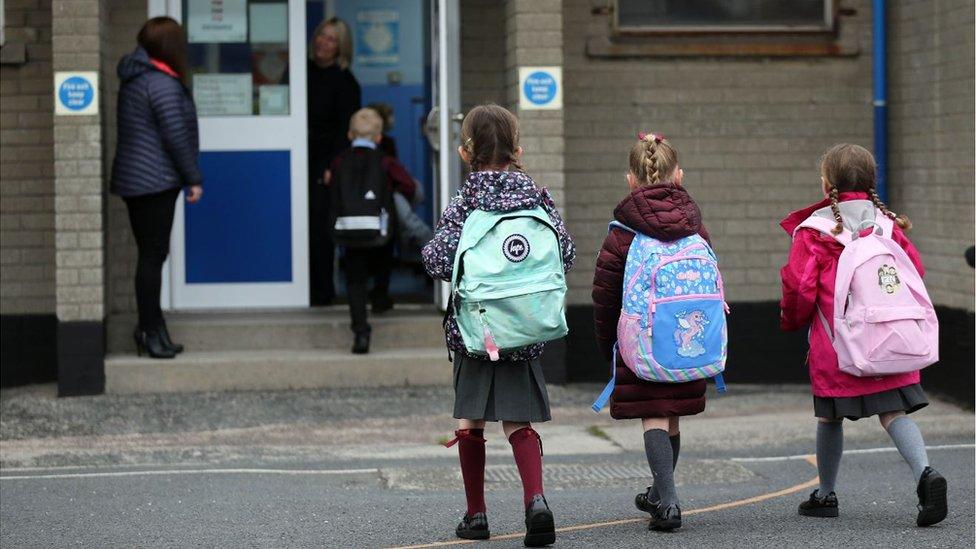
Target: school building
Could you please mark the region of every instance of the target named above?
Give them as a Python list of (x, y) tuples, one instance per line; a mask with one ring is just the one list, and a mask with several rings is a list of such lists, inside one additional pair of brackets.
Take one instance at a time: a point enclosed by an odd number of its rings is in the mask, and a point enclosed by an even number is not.
[[(446, 383), (451, 379), (438, 316), (445, 290), (402, 272), (392, 286), (401, 298), (396, 311), (374, 323), (374, 353), (352, 358), (345, 310), (308, 307), (307, 164), (305, 79), (308, 37), (321, 18), (336, 14), (350, 23), (357, 51), (352, 70), (362, 87), (364, 103), (380, 100), (394, 105), (401, 158), (427, 191), (419, 212), (432, 223), (463, 175), (455, 151), (460, 118), (474, 104), (491, 101), (510, 107), (520, 117), (525, 168), (538, 183), (551, 188), (579, 248), (567, 304), (572, 335), (548, 348), (544, 365), (550, 382), (605, 380), (609, 367), (599, 358), (592, 332), (590, 293), (595, 259), (615, 205), (626, 194), (627, 153), (638, 131), (663, 132), (678, 149), (686, 186), (699, 203), (721, 265), (731, 306), (729, 381), (805, 381), (804, 335), (778, 332), (779, 267), (784, 263), (790, 239), (777, 224), (786, 213), (820, 199), (818, 159), (828, 145), (846, 140), (882, 152), (888, 204), (915, 222), (911, 236), (925, 258), (927, 286), (940, 313), (942, 362), (926, 372), (927, 387), (973, 402), (974, 272), (962, 257), (974, 239), (974, 12), (971, 0), (828, 0), (699, 2), (690, 0), (0, 0), (4, 24), (0, 57), (0, 299), (3, 385), (56, 379), (62, 396), (113, 392)], [(172, 332), (189, 350), (174, 361), (139, 359), (133, 347), (135, 249), (124, 204), (106, 191), (115, 145), (116, 63), (135, 46), (135, 34), (148, 16), (171, 15), (187, 28), (200, 125), (205, 194), (199, 205), (179, 205), (163, 296)]]

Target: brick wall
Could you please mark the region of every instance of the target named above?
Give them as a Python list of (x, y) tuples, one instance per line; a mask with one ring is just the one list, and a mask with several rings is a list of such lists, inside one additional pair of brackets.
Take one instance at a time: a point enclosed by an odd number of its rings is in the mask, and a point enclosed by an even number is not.
[(906, 213), (916, 225), (910, 235), (921, 251), (927, 267), (926, 285), (934, 301), (939, 304), (973, 311), (974, 274), (962, 258), (963, 250), (974, 243), (974, 9), (972, 1), (958, 0), (934, 2), (906, 0), (889, 4), (889, 95), (890, 147), (889, 166), (890, 198), (893, 210)]
[(505, 4), (496, 0), (460, 0), (460, 20), (461, 94), (462, 108), (466, 111), (478, 104), (489, 102), (503, 104), (507, 103), (505, 65), (505, 52), (500, 39), (505, 36)]
[(5, 8), (6, 49), (25, 48), (26, 63), (0, 65), (0, 280), (0, 314), (54, 314), (55, 304), (53, 118), (51, 27), (51, 0), (22, 0), (15, 2), (7, 0)]
[(759, 57), (594, 59), (585, 54), (587, 36), (609, 36), (610, 17), (591, 14), (592, 9), (607, 6), (604, 0), (564, 0), (566, 195), (564, 207), (578, 247), (577, 265), (570, 277), (570, 303), (589, 304), (594, 262), (614, 206), (626, 193), (627, 154), (638, 130), (658, 131), (669, 137), (679, 152), (686, 185), (700, 205), (721, 262), (730, 301), (775, 300), (779, 295), (778, 267), (784, 262), (790, 240), (776, 224), (787, 212), (819, 199), (818, 158), (826, 147), (838, 141), (851, 141), (871, 147), (872, 136), (870, 3), (863, 0), (843, 2), (844, 7), (856, 9), (857, 15), (843, 16), (842, 25), (857, 38), (860, 54), (853, 57), (763, 58)]
[[(116, 67), (122, 56), (132, 51), (136, 45), (136, 35), (147, 18), (145, 4), (123, 0), (109, 0), (107, 25), (108, 33), (106, 46), (103, 51), (104, 59), (103, 76), (106, 108), (103, 117), (105, 139), (104, 160), (107, 186), (116, 147), (116, 105), (119, 82), (116, 73)], [(107, 194), (107, 282), (106, 289), (108, 314), (133, 313), (136, 309), (133, 285), (137, 253), (124, 202), (117, 196)]]
[[(103, 96), (98, 115), (56, 117), (54, 123), (54, 140), (56, 259), (56, 309), (59, 322), (92, 321), (101, 322), (104, 316), (104, 275), (103, 174), (101, 114), (106, 108)], [(94, 0), (77, 1), (53, 0), (52, 7), (54, 25), (52, 31), (53, 60), (54, 70), (101, 70), (101, 42), (104, 30), (104, 1)]]

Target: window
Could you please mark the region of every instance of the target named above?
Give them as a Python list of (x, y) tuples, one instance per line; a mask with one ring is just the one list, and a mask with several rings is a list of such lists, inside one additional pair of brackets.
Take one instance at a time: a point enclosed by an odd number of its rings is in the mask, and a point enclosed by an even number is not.
[(188, 41), (187, 48), (191, 86), (199, 116), (289, 115), (289, 83), (288, 0), (183, 0), (183, 19)]
[(810, 32), (833, 30), (834, 6), (832, 0), (616, 0), (613, 21), (616, 31), (620, 33), (687, 33)]

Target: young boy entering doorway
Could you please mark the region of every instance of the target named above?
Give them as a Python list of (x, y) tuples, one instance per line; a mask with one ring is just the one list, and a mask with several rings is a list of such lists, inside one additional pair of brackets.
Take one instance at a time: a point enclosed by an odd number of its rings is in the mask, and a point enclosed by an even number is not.
[(394, 158), (385, 155), (376, 148), (382, 137), (382, 119), (373, 109), (361, 109), (351, 117), (349, 135), (353, 145), (335, 158), (326, 177), (325, 184), (330, 186), (332, 195), (329, 225), (332, 229), (334, 242), (343, 249), (343, 270), (346, 280), (352, 330), (355, 334), (352, 352), (358, 354), (368, 353), (371, 328), (368, 322), (366, 304), (368, 296), (367, 285), (370, 278), (375, 278), (373, 308), (374, 314), (391, 308), (388, 289), (390, 268), (392, 268), (397, 217), (392, 194), (398, 191), (410, 200), (416, 191), (415, 182), (405, 168)]

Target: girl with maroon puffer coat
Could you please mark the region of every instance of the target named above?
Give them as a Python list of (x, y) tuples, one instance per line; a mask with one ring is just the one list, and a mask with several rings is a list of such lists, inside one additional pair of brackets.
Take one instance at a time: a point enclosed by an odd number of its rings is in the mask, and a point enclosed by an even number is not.
[[(654, 530), (673, 530), (681, 525), (680, 510), (674, 486), (673, 474), (680, 446), (679, 417), (698, 414), (705, 409), (706, 380), (678, 383), (657, 383), (639, 379), (617, 355), (616, 384), (610, 400), (610, 415), (616, 419), (641, 419), (644, 432), (645, 450), (655, 484), (636, 496), (635, 503), (639, 509), (651, 514), (650, 528)], [(702, 224), (700, 211), (696, 203), (682, 186), (683, 171), (678, 164), (677, 152), (662, 135), (640, 133), (630, 153), (627, 182), (631, 192), (614, 209), (614, 219), (631, 228), (661, 241), (671, 241), (697, 234), (709, 242), (709, 235)], [(628, 253), (634, 234), (614, 226), (609, 232), (598, 255), (592, 293), (597, 340), (603, 356), (610, 362), (613, 356), (622, 301), (624, 273)]]

